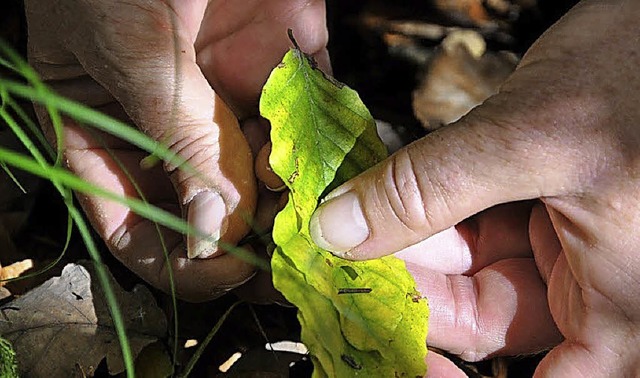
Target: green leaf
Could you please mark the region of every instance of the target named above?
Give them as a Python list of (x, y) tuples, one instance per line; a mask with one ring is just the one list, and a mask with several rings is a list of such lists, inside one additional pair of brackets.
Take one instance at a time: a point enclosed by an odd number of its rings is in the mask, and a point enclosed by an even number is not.
[(387, 257), (371, 261), (352, 262), (338, 258), (316, 246), (309, 236), (309, 220), (324, 193), (383, 159), (387, 153), (375, 130), (375, 122), (355, 91), (327, 77), (315, 67), (315, 62), (295, 47), (286, 54), (281, 64), (273, 70), (264, 88), (260, 101), (260, 113), (271, 122), (272, 152), (270, 158), (271, 167), (285, 182), (290, 191), (288, 204), (276, 217), (273, 234), (276, 245), (271, 264), (274, 284), (299, 311), (298, 317), (302, 327), (301, 337), (311, 353), (315, 368), (314, 376), (342, 377), (355, 376), (376, 377), (423, 376), (426, 372), (425, 357), (428, 310), (426, 300), (416, 291), (414, 279), (407, 271), (403, 261), (394, 257)]

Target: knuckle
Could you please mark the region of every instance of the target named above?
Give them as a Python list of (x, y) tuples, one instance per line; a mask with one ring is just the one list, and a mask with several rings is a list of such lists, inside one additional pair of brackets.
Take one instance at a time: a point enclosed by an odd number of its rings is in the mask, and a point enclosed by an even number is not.
[[(215, 141), (216, 137), (200, 127), (181, 126), (181, 128), (175, 132), (168, 133), (159, 140), (164, 140), (169, 150), (177, 155), (183, 164), (187, 164), (190, 167), (195, 168), (199, 165), (208, 160), (216, 147)], [(165, 162), (164, 166), (165, 170), (168, 174), (173, 174), (178, 171), (184, 171), (185, 167), (173, 162)]]
[(391, 161), (388, 167), (387, 176), (388, 180), (384, 180), (384, 195), (387, 199), (392, 217), (403, 226), (406, 230), (416, 233), (420, 233), (428, 226), (428, 222), (422, 184), (423, 179), (419, 175), (420, 173), (415, 170), (413, 159), (410, 153), (406, 150), (400, 150)]

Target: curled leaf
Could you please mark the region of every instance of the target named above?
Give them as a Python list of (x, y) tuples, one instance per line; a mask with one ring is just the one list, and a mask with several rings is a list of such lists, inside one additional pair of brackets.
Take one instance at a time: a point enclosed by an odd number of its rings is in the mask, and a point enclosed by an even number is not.
[(277, 246), (271, 261), (274, 285), (299, 310), (298, 317), (302, 327), (301, 339), (309, 349), (315, 367), (314, 376), (346, 377), (351, 376), (423, 376), (426, 371), (425, 359), (428, 310), (426, 302), (416, 290), (413, 278), (407, 271), (403, 261), (394, 257), (355, 262), (340, 259), (316, 246), (309, 236), (309, 220), (324, 193), (386, 157), (386, 150), (376, 133), (375, 122), (355, 91), (327, 76), (317, 69), (314, 62), (296, 47), (288, 52), (279, 66), (274, 69), (263, 90), (260, 102), (260, 113), (271, 122), (272, 151), (270, 157), (271, 167), (283, 180), (290, 190), (288, 205), (276, 216), (272, 237)]

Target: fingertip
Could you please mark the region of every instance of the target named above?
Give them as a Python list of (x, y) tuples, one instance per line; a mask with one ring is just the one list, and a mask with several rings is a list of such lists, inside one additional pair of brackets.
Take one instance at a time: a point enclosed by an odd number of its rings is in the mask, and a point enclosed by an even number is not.
[(440, 354), (436, 353), (430, 350), (426, 357), (427, 371), (426, 378), (439, 378), (443, 377), (452, 378), (467, 378), (467, 375), (450, 360)]
[(273, 170), (269, 161), (272, 148), (271, 142), (267, 142), (259, 151), (255, 159), (255, 167), (254, 167), (257, 179), (264, 184), (266, 188), (272, 191), (277, 192), (285, 190), (286, 186), (284, 182)]

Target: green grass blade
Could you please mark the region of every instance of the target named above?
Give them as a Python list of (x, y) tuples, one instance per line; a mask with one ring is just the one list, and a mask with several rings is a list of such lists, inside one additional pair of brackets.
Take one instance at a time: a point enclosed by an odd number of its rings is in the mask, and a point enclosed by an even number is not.
[[(26, 194), (26, 191), (19, 181), (11, 171), (6, 165), (7, 164), (0, 163), (0, 167), (14, 183), (18, 187), (21, 192)], [(8, 95), (5, 91), (0, 91), (0, 118), (4, 118), (2, 115), (6, 110)]]
[[(68, 189), (61, 186), (55, 174), (47, 178), (52, 182), (63, 198), (70, 215), (76, 225), (95, 266), (99, 281), (103, 288), (108, 305), (120, 344), (126, 371), (129, 378), (133, 378), (135, 373), (132, 354), (122, 316), (114, 293), (109, 281), (108, 272), (102, 261), (87, 225), (80, 211), (75, 207), (71, 193)], [(31, 159), (6, 149), (0, 150), (0, 156), (4, 158), (12, 155), (21, 156), (24, 162), (28, 161), (32, 168), (43, 169), (52, 168), (46, 161), (40, 152), (24, 132), (6, 110), (5, 101), (6, 96), (4, 88), (0, 85), (0, 91), (3, 95), (3, 104), (0, 115), (14, 132), (36, 160)], [(0, 48), (6, 53), (14, 58), (25, 77), (32, 80), (38, 81), (37, 75), (25, 64), (21, 65), (21, 61), (13, 51), (7, 48), (4, 43), (0, 40)], [(62, 136), (60, 118), (57, 110), (50, 105), (46, 105), (47, 109), (52, 117), (52, 122), (60, 129), (55, 131)], [(61, 156), (60, 152), (63, 145), (59, 143), (58, 163)], [(37, 90), (37, 93), (42, 94), (43, 90)], [(8, 161), (0, 159), (4, 164)]]
[[(172, 367), (173, 371), (176, 371), (177, 356), (178, 350), (178, 341), (179, 333), (178, 324), (179, 315), (177, 307), (177, 300), (173, 270), (165, 240), (158, 223), (154, 222), (155, 229), (160, 242), (168, 274), (170, 296), (172, 302), (174, 334), (172, 361)], [(104, 147), (108, 154), (125, 174), (125, 175), (142, 201), (148, 203), (148, 201), (144, 193), (128, 170), (116, 155), (112, 153), (111, 149)], [(97, 140), (104, 146), (104, 144), (100, 136), (96, 133), (92, 133), (95, 140)]]
[[(36, 71), (17, 53), (4, 42), (5, 41), (0, 40), (0, 51), (10, 59), (9, 66), (14, 68), (14, 70), (22, 76), (32, 85), (34, 90), (44, 96), (51, 96), (51, 92), (42, 81)], [(61, 162), (64, 144), (64, 134), (62, 131), (62, 119), (57, 108), (51, 104), (44, 104), (46, 109), (49, 114), (55, 133), (56, 137), (57, 152), (56, 157), (56, 165), (59, 165)]]
[(103, 289), (108, 306), (120, 344), (125, 366), (125, 370), (128, 378), (135, 378), (134, 360), (126, 333), (126, 329), (122, 314), (118, 305), (116, 297), (112, 287), (109, 282), (109, 275), (107, 267), (103, 263), (100, 254), (93, 239), (89, 228), (80, 211), (71, 203), (66, 203), (72, 218), (93, 261), (99, 281)]
[(238, 301), (231, 305), (225, 312), (210, 331), (202, 342), (198, 346), (198, 348), (194, 354), (189, 361), (184, 370), (179, 376), (180, 378), (184, 378), (188, 377), (191, 372), (200, 358), (206, 348), (233, 310), (242, 302)]
[(0, 88), (4, 87), (11, 94), (43, 104), (53, 106), (77, 121), (91, 126), (95, 128), (120, 138), (152, 154), (156, 155), (166, 162), (185, 168), (186, 161), (171, 151), (161, 143), (156, 141), (128, 125), (107, 115), (76, 102), (54, 94), (53, 92), (43, 93), (29, 86), (10, 80), (4, 80), (0, 79)]
[(0, 163), (0, 167), (8, 176), (14, 183), (23, 194), (26, 194), (26, 191), (19, 181), (11, 171), (4, 163)]
[[(47, 161), (40, 151), (30, 138), (11, 115), (4, 106), (0, 108), (0, 118), (2, 118), (23, 145), (27, 150), (35, 159), (38, 163), (43, 164), (47, 164)], [(4, 92), (0, 87), (0, 97), (1, 95), (4, 101), (6, 92)]]
[[(166, 211), (138, 199), (123, 196), (89, 183), (76, 176), (64, 169), (50, 165), (38, 163), (24, 155), (0, 147), (0, 161), (38, 176), (61, 184), (68, 188), (87, 194), (100, 196), (126, 205), (134, 212), (150, 220), (180, 233), (197, 235), (202, 238), (214, 241), (211, 236), (205, 234), (194, 228), (180, 218)], [(222, 248), (232, 253), (237, 257), (253, 264), (262, 269), (268, 270), (268, 263), (241, 248), (221, 243)]]
[[(32, 120), (27, 116), (20, 106), (7, 95), (3, 95), (3, 105), (8, 104), (21, 120), (26, 127), (34, 134), (46, 151), (51, 159), (55, 159), (57, 166), (61, 160), (61, 149), (59, 148), (56, 154), (47, 142), (42, 133)], [(57, 96), (49, 92), (45, 85), (40, 81), (37, 75), (28, 64), (23, 64), (23, 60), (13, 53), (12, 58), (17, 67), (8, 62), (3, 61), (4, 65), (26, 77), (36, 90), (46, 96)], [(62, 122), (57, 109), (48, 104), (46, 107), (54, 127), (58, 146), (63, 146)], [(174, 319), (177, 319), (177, 302), (172, 271), (169, 267), (169, 276), (171, 292), (171, 296), (174, 303)], [(65, 247), (62, 252), (54, 262), (35, 274), (39, 274), (53, 266), (63, 257), (70, 239), (70, 232), (68, 232)], [(168, 262), (168, 253), (158, 224), (156, 223), (157, 230), (163, 247), (165, 258), (168, 267), (172, 266)], [(21, 133), (21, 129), (17, 125), (15, 121), (11, 120), (13, 125), (14, 132)], [(132, 178), (130, 178), (143, 201), (147, 202)], [(25, 145), (31, 144), (28, 148), (34, 156), (32, 143), (26, 142), (24, 135), (22, 139)], [(174, 359), (177, 351), (177, 339), (174, 346)], [(174, 321), (175, 327), (174, 332), (177, 338), (177, 323), (178, 322)], [(33, 276), (30, 274), (20, 278)], [(2, 90), (3, 94), (6, 94), (6, 90)], [(4, 48), (5, 53), (8, 49)], [(72, 230), (69, 226), (68, 231)]]
[[(0, 56), (0, 66), (5, 68), (12, 72), (13, 72), (17, 74), (21, 74), (21, 73), (17, 67), (16, 67), (7, 60)], [(1, 43), (2, 43), (1, 39), (0, 42)]]
[(54, 160), (56, 155), (53, 149), (46, 139), (44, 135), (40, 129), (30, 117), (26, 113), (15, 100), (13, 100), (9, 95), (5, 100), (10, 109), (17, 115), (22, 125), (24, 125), (35, 137), (39, 143), (39, 148), (44, 150), (49, 159)]
[[(31, 129), (33, 134), (40, 138), (40, 142), (45, 144), (43, 146), (48, 146), (41, 131), (35, 127), (35, 125), (25, 113), (18, 104), (9, 97), (5, 90), (0, 93), (2, 101), (2, 106), (0, 109), (0, 116), (32, 155), (39, 162), (45, 162), (44, 158), (28, 136), (8, 112), (6, 109), (7, 104), (22, 120)], [(71, 238), (73, 221), (68, 213), (66, 239), (65, 244), (61, 252), (55, 260), (39, 271), (3, 281), (14, 281), (29, 278), (43, 273), (55, 266), (61, 260), (68, 248)], [(70, 197), (71, 193), (66, 189), (58, 185), (55, 186), (60, 192), (63, 197)], [(7, 173), (25, 193), (25, 191), (16, 180), (3, 161), (0, 165), (5, 168)], [(50, 158), (54, 158), (53, 149), (49, 148), (47, 151)]]
[(1, 64), (7, 68), (19, 74), (25, 78), (29, 82), (36, 81), (40, 81), (38, 74), (35, 71), (14, 49), (7, 44), (4, 40), (0, 39), (0, 52), (9, 59), (7, 60), (2, 58)]
[(74, 175), (65, 169), (47, 164), (41, 164), (23, 155), (7, 149), (0, 147), (0, 161), (49, 180), (58, 182), (68, 188), (87, 194), (96, 195), (124, 204), (140, 215), (146, 218), (176, 231), (183, 233), (192, 233), (204, 237), (206, 236), (190, 226), (180, 218), (170, 213), (138, 199), (123, 196), (89, 183)]
[(74, 222), (71, 216), (68, 211), (67, 216), (67, 227), (65, 239), (65, 243), (61, 251), (55, 259), (44, 267), (37, 271), (30, 273), (21, 275), (17, 277), (9, 278), (0, 280), (0, 282), (9, 282), (18, 281), (30, 278), (35, 277), (46, 272), (56, 266), (62, 259), (66, 253), (70, 244)]

